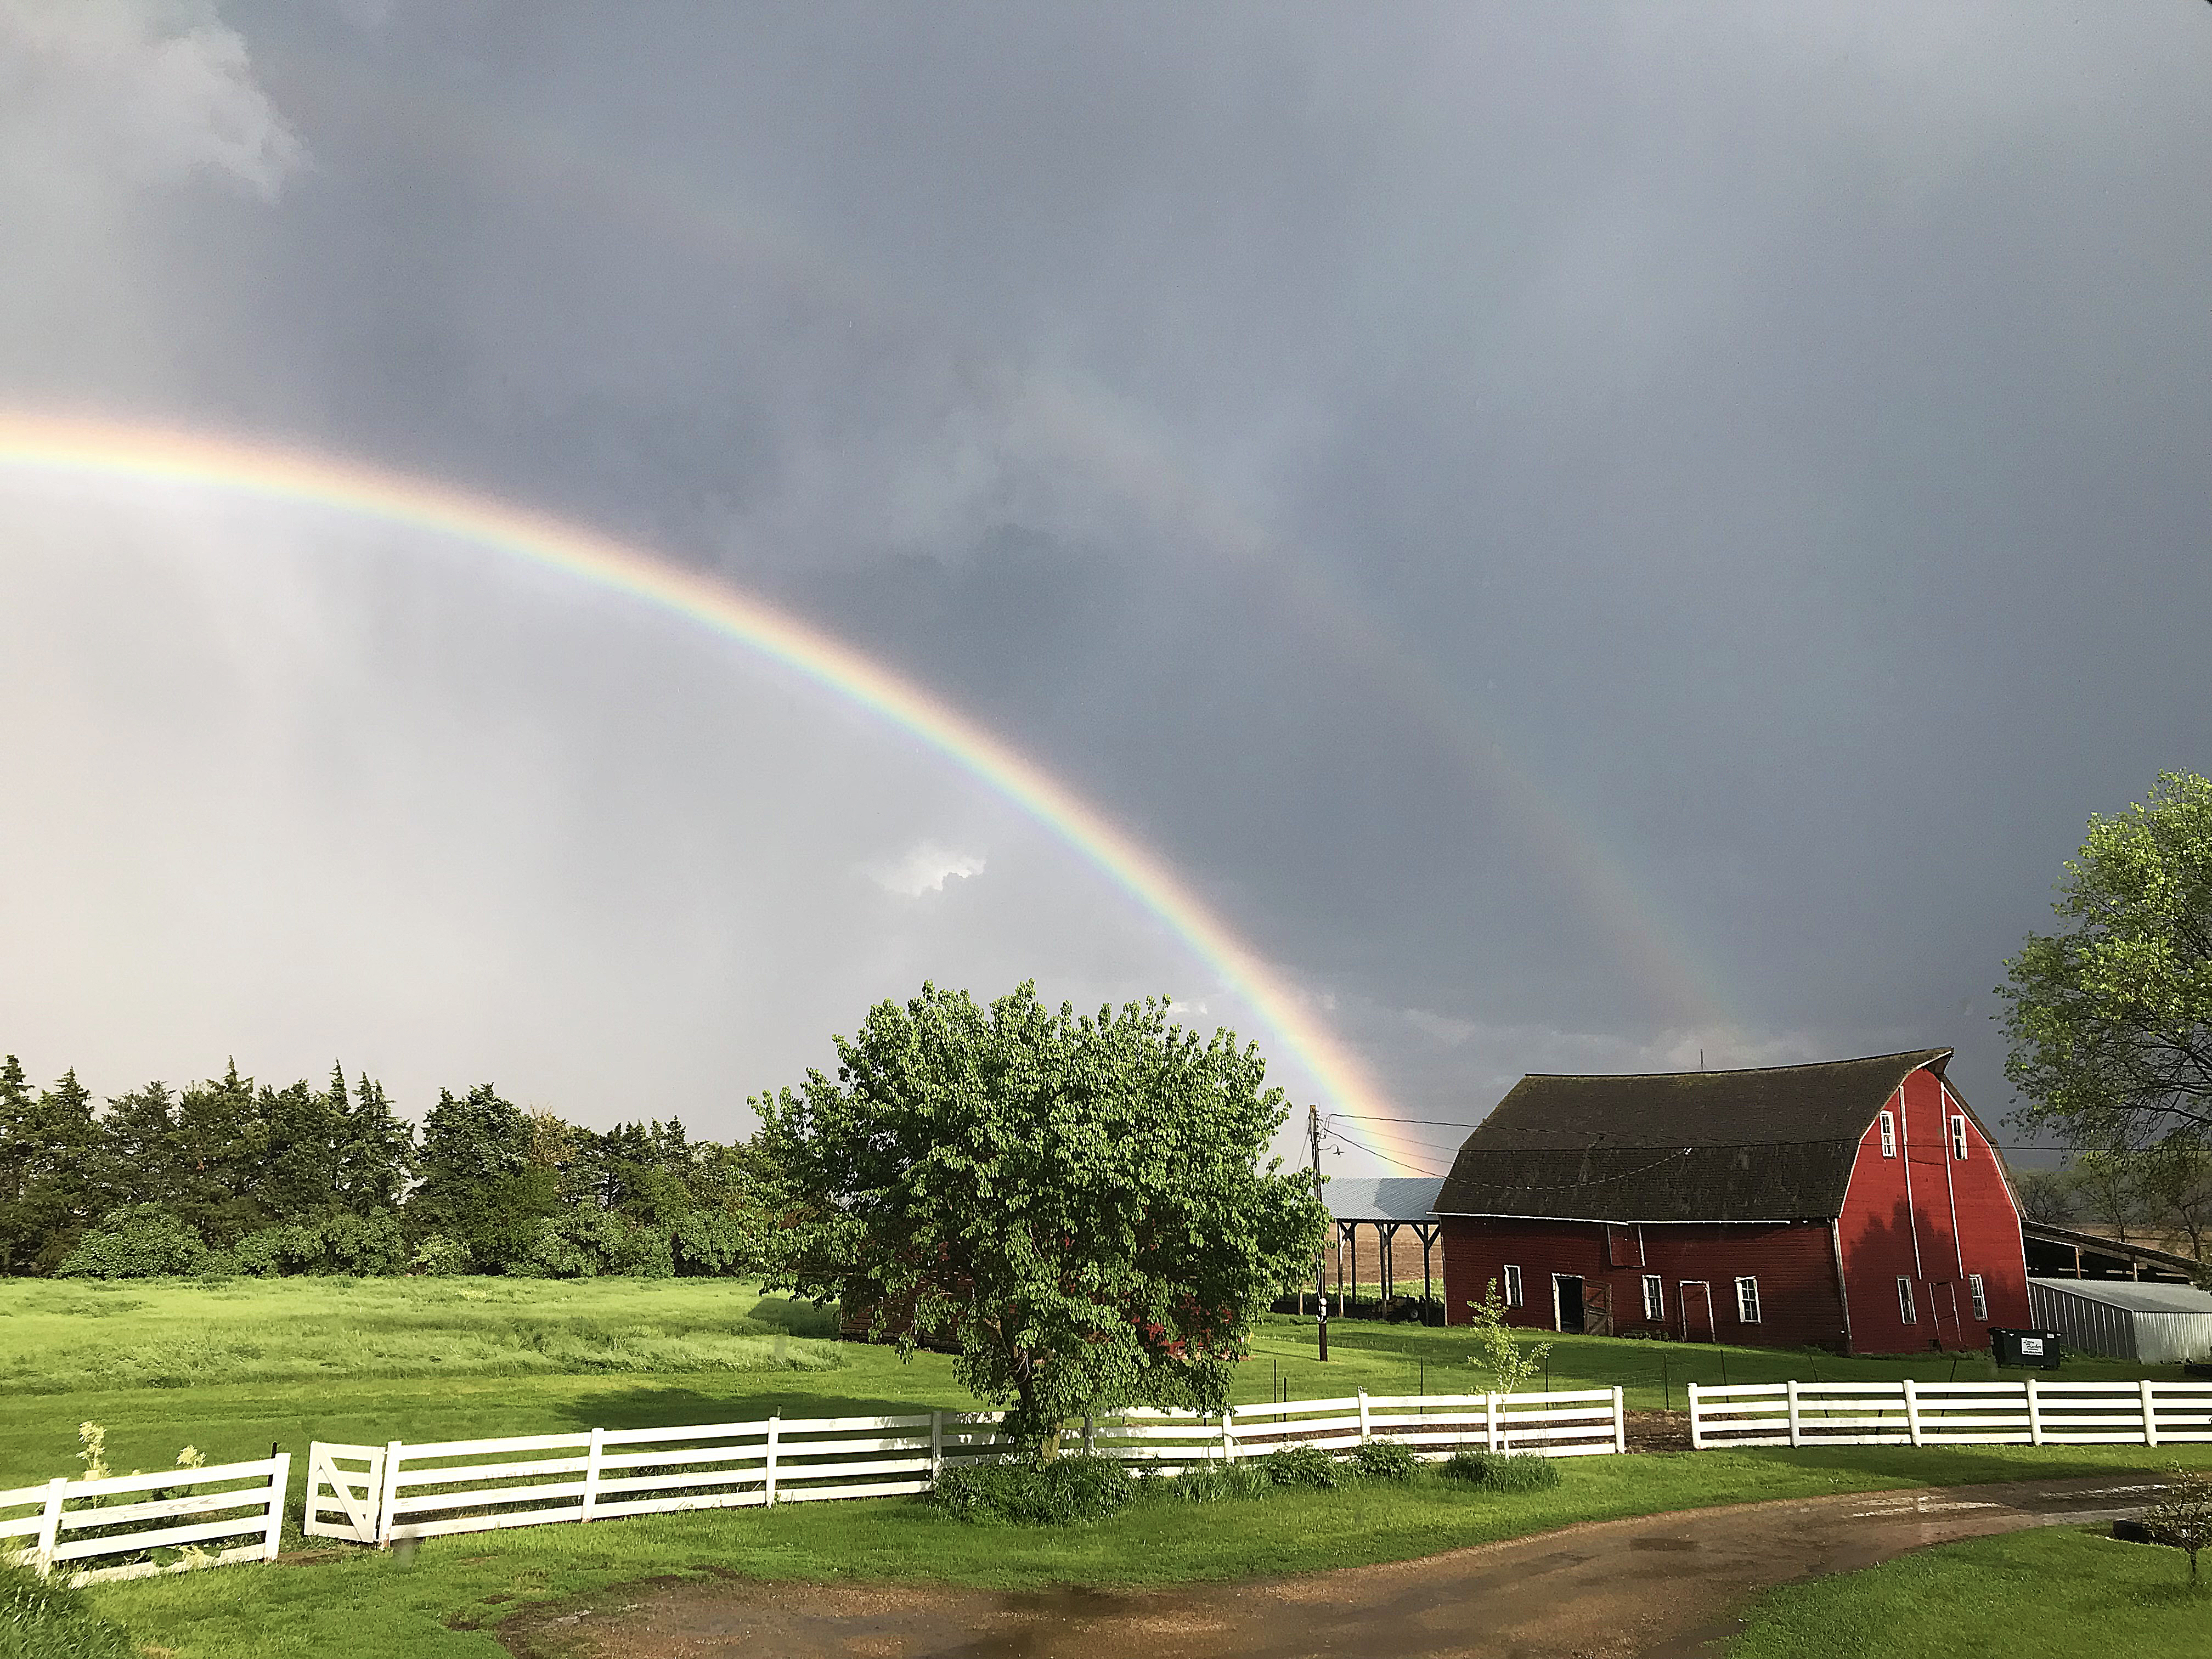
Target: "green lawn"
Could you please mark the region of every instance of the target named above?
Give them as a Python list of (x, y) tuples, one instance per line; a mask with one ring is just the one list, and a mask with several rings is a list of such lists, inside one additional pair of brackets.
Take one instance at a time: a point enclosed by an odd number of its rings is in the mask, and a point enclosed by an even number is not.
[(1729, 1659), (2075, 1659), (2091, 1651), (2142, 1659), (2199, 1659), (2212, 1650), (2212, 1576), (2192, 1591), (2179, 1551), (2115, 1542), (2101, 1528), (2049, 1528), (1943, 1546), (1859, 1571), (1790, 1586), (1770, 1594), (1756, 1606), (1742, 1634), (1728, 1650)]
[[(374, 1443), (802, 1415), (974, 1407), (945, 1357), (833, 1341), (826, 1313), (725, 1281), (295, 1280), (114, 1285), (0, 1280), (0, 1486), (27, 1484), (72, 1468), (80, 1421), (105, 1424), (112, 1467), (167, 1467), (187, 1442), (215, 1461), (262, 1455), (276, 1442), (295, 1452), (294, 1525), (310, 1438)], [(490, 1637), (466, 1629), (522, 1605), (641, 1577), (710, 1570), (774, 1577), (930, 1578), (1006, 1586), (1228, 1577), (1404, 1558), (1589, 1518), (1836, 1491), (2012, 1478), (2056, 1469), (2141, 1468), (2171, 1454), (2116, 1448), (1766, 1450), (1577, 1460), (1558, 1492), (1508, 1497), (1473, 1494), (1429, 1474), (1408, 1487), (1368, 1486), (1217, 1509), (1146, 1507), (1074, 1533), (975, 1530), (896, 1500), (656, 1517), (429, 1540), (411, 1560), (344, 1547), (298, 1567), (235, 1569), (98, 1589), (100, 1608), (182, 1659), (325, 1653), (494, 1656)], [(1480, 1390), (1465, 1333), (1338, 1320), (1327, 1367), (1315, 1360), (1310, 1321), (1269, 1319), (1237, 1381), (1237, 1399)], [(1632, 1407), (1680, 1403), (1683, 1380), (1734, 1381), (1950, 1375), (1952, 1358), (1840, 1361), (1832, 1356), (1571, 1338), (1554, 1346), (1553, 1387), (1624, 1385)], [(2122, 1366), (2069, 1364), (2067, 1376), (2134, 1375)], [(1985, 1358), (1966, 1358), (1960, 1376), (1990, 1375)]]

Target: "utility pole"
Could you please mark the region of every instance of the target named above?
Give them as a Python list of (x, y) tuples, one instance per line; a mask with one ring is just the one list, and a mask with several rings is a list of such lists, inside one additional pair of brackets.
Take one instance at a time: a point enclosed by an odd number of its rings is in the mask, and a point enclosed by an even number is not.
[[(1326, 1247), (1316, 1262), (1318, 1358), (1324, 1363), (1328, 1359), (1328, 1311)], [(1322, 1188), (1320, 1157), (1320, 1121), (1317, 1106), (1309, 1106), (1309, 1134), (1316, 1199), (1322, 1199)], [(1333, 1232), (1334, 1224), (1333, 1218), (1329, 1224)]]

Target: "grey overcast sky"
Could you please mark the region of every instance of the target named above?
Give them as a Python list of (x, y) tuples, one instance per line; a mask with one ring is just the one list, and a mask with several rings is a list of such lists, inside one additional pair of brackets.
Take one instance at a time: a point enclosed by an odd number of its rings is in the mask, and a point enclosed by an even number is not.
[[(0, 405), (269, 441), (438, 479), (614, 533), (772, 600), (894, 665), (1026, 752), (1164, 857), (1333, 1029), (1407, 1119), (1471, 1120), (1522, 1072), (1771, 1062), (1950, 1043), (1969, 1099), (2004, 1108), (1994, 987), (2092, 814), (2140, 798), (2161, 767), (2211, 768), (2212, 10), (2198, 0), (1926, 4), (573, 5), (539, 0), (0, 0)], [(704, 1133), (739, 1133), (747, 1094), (794, 1079), (874, 1000), (937, 981), (1096, 1001), (1161, 991), (1263, 1042), (1300, 1104), (1315, 1079), (1188, 947), (1061, 840), (908, 735), (684, 621), (404, 527), (123, 477), (88, 483), (0, 464), (0, 1048), (105, 1092), (241, 1066), (273, 1079), (366, 1066), (410, 1109), (476, 1080), (588, 1123), (678, 1114)]]

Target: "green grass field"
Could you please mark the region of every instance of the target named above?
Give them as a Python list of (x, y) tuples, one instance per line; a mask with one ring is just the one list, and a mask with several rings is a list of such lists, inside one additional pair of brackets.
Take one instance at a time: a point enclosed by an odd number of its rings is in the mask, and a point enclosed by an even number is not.
[(2199, 1659), (2212, 1650), (2212, 1577), (2192, 1591), (2179, 1551), (2115, 1542), (2100, 1528), (2053, 1527), (1939, 1547), (1866, 1570), (1784, 1588), (1763, 1598), (1728, 1651), (1729, 1659), (2075, 1659), (2092, 1651), (2143, 1659)]
[[(295, 1452), (294, 1525), (309, 1439), (378, 1443), (800, 1415), (974, 1407), (945, 1357), (833, 1341), (827, 1313), (726, 1281), (301, 1280), (142, 1284), (1, 1281), (0, 1486), (29, 1483), (73, 1469), (80, 1421), (105, 1424), (112, 1468), (166, 1468), (187, 1442), (215, 1461), (260, 1455), (276, 1442)], [(1510, 1497), (1469, 1492), (1436, 1478), (1219, 1508), (1145, 1507), (1076, 1532), (982, 1531), (892, 1499), (523, 1529), (426, 1541), (411, 1560), (342, 1546), (297, 1567), (234, 1569), (96, 1589), (100, 1609), (181, 1659), (324, 1653), (493, 1656), (500, 1650), (478, 1630), (520, 1606), (645, 1577), (711, 1571), (785, 1577), (930, 1578), (1007, 1587), (1231, 1577), (1403, 1558), (1590, 1518), (1827, 1492), (2010, 1478), (2055, 1468), (2142, 1468), (2170, 1454), (2121, 1448), (1843, 1449), (1641, 1455), (1575, 1462), (1558, 1492)], [(1334, 1321), (1329, 1364), (1315, 1360), (1310, 1321), (1268, 1320), (1237, 1380), (1237, 1399), (1480, 1390), (1464, 1332)], [(1632, 1408), (1681, 1404), (1683, 1381), (1947, 1376), (1953, 1358), (1844, 1361), (1825, 1355), (1571, 1338), (1554, 1346), (1552, 1386), (1624, 1386)], [(2069, 1363), (2067, 1376), (2136, 1375), (2118, 1365)], [(1956, 1362), (1960, 1377), (1990, 1376), (1984, 1358)]]

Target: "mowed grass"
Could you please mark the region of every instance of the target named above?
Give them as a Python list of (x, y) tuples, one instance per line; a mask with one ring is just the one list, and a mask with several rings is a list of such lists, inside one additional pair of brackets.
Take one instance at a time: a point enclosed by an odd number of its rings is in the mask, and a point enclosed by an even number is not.
[(2093, 1651), (2142, 1659), (2198, 1659), (2212, 1650), (2212, 1577), (2192, 1590), (2179, 1551), (2113, 1541), (2102, 1529), (2063, 1527), (2032, 1530), (1939, 1547), (1860, 1571), (1785, 1587), (1762, 1598), (1727, 1651), (1728, 1659), (2074, 1659)]
[[(105, 1424), (112, 1467), (166, 1468), (187, 1442), (214, 1461), (261, 1456), (276, 1442), (295, 1455), (289, 1525), (295, 1528), (309, 1440), (373, 1443), (794, 1416), (975, 1407), (945, 1357), (835, 1341), (829, 1312), (727, 1281), (298, 1280), (118, 1285), (1, 1281), (0, 1486), (32, 1483), (73, 1469), (80, 1421)], [(1513, 1496), (1471, 1492), (1436, 1478), (1206, 1508), (1145, 1506), (1098, 1526), (1060, 1532), (970, 1528), (900, 1500), (810, 1504), (506, 1531), (427, 1540), (411, 1559), (341, 1546), (297, 1566), (234, 1569), (96, 1589), (100, 1609), (179, 1659), (315, 1654), (496, 1655), (488, 1627), (517, 1607), (653, 1576), (713, 1571), (789, 1578), (936, 1579), (988, 1586), (1158, 1583), (1300, 1571), (1418, 1555), (1589, 1519), (1825, 1492), (2158, 1466), (2170, 1452), (2127, 1448), (1844, 1449), (1639, 1455), (1572, 1461), (1559, 1491)], [(1316, 1362), (1311, 1321), (1268, 1319), (1236, 1382), (1237, 1401), (1480, 1390), (1466, 1332), (1334, 1321), (1330, 1363)], [(1842, 1361), (1823, 1355), (1568, 1337), (1554, 1346), (1553, 1387), (1625, 1387), (1632, 1408), (1681, 1404), (1684, 1378), (1740, 1381), (1949, 1376), (1952, 1358)], [(2066, 1376), (2136, 1375), (2126, 1367), (2069, 1362)], [(1957, 1362), (1961, 1378), (1990, 1375), (1984, 1358)]]

